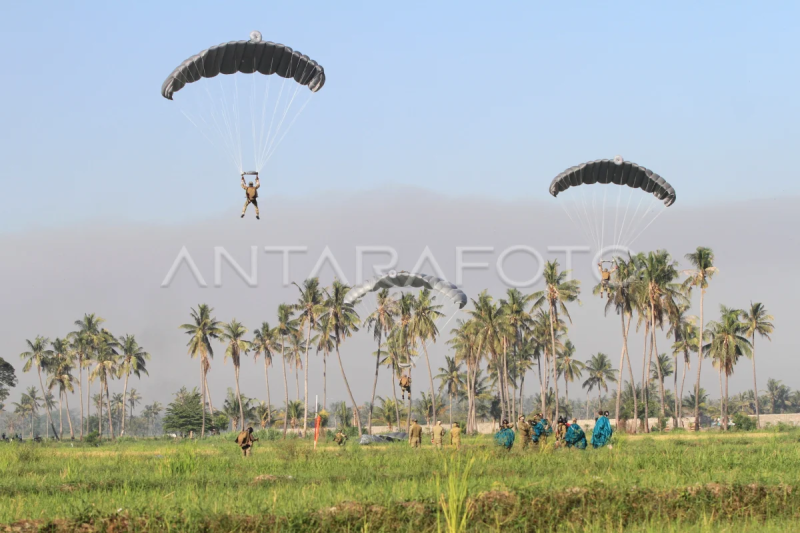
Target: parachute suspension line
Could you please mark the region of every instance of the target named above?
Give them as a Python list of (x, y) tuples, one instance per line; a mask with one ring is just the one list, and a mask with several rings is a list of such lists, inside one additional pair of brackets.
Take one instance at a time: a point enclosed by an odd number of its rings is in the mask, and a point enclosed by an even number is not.
[[(631, 200), (633, 196), (633, 189), (631, 189), (631, 193), (627, 204), (622, 226), (620, 230), (619, 246), (624, 246), (624, 242), (623, 235), (625, 235), (627, 231), (625, 227), (625, 223), (626, 223), (630, 206)], [(636, 213), (635, 212), (631, 219), (630, 225), (633, 225), (636, 217)], [(640, 198), (639, 207), (643, 199), (644, 198)], [(637, 213), (639, 208), (637, 207)]]
[[(234, 152), (233, 156), (237, 161), (237, 165), (240, 172), (243, 171), (241, 157), (241, 151), (240, 142), (236, 142), (241, 140), (233, 131), (233, 127), (231, 123), (233, 119), (230, 115), (227, 99), (222, 84), (222, 80), (220, 77), (218, 80), (221, 95), (223, 115), (223, 119), (229, 134), (232, 149)], [(236, 157), (238, 151), (238, 159)]]
[[(632, 225), (627, 234), (625, 244), (627, 246), (631, 244), (658, 216), (665, 209), (659, 200), (657, 200), (651, 197), (646, 210), (638, 219), (636, 225)], [(656, 215), (648, 224), (644, 225), (648, 217), (655, 209), (656, 211)]]
[(667, 208), (662, 208), (664, 209), (659, 209), (653, 218), (636, 235), (631, 239), (629, 244), (633, 244), (638, 237), (658, 218), (666, 209)]
[[(266, 123), (267, 109), (267, 103), (269, 99), (270, 90), (271, 86), (272, 76), (266, 76), (265, 83), (264, 95), (262, 100), (259, 138), (257, 146), (254, 146), (254, 155), (256, 159), (256, 168), (259, 168), (260, 157), (259, 159), (260, 152), (260, 148), (266, 144), (264, 136)], [(271, 59), (270, 70), (272, 67), (274, 59), (272, 61)], [(254, 82), (258, 78), (254, 77)]]
[(601, 243), (600, 250), (602, 250), (605, 242), (605, 212), (606, 200), (607, 188), (605, 187), (603, 188), (604, 192), (602, 212), (602, 216), (601, 239)]
[(304, 104), (303, 104), (285, 130), (283, 134), (274, 146), (268, 155), (266, 160), (264, 164), (272, 157), (282, 141), (286, 135), (287, 135), (294, 123), (300, 115), (311, 100), (310, 96)]
[(588, 237), (583, 226), (582, 221), (577, 221), (572, 217), (566, 204), (570, 202), (558, 202), (572, 223), (573, 225), (577, 226), (580, 231), (584, 236), (584, 237)]
[(239, 97), (238, 82), (238, 75), (233, 75), (235, 88), (234, 95), (234, 113), (236, 124), (236, 128), (235, 132), (237, 139), (237, 143), (239, 154), (239, 159), (241, 168), (240, 171), (243, 171), (242, 141), (241, 136), (241, 125)]
[(589, 215), (587, 205), (586, 199), (584, 193), (583, 188), (579, 188), (581, 193), (583, 210), (587, 221), (590, 232), (593, 245), (597, 248), (598, 239), (596, 237), (595, 223), (594, 225), (592, 220), (597, 221), (593, 217)]
[(618, 196), (615, 211), (615, 218), (614, 231), (613, 238), (614, 236), (613, 243), (614, 247), (616, 248), (618, 244), (618, 235), (617, 231), (618, 223), (618, 218), (620, 201), (621, 197), (622, 187), (618, 187)]
[[(570, 200), (569, 198), (564, 201), (559, 203), (567, 214), (570, 220), (577, 220), (577, 224), (575, 224), (586, 239), (591, 242), (592, 238), (590, 232), (587, 228), (587, 223), (585, 223), (578, 207), (575, 195), (574, 194)], [(570, 209), (574, 211), (575, 217), (570, 213)]]
[[(280, 121), (275, 131), (275, 134), (269, 144), (265, 158), (262, 163), (262, 167), (270, 159), (278, 145), (274, 144), (289, 111), (299, 91), (302, 86), (297, 85), (288, 104), (285, 109)], [(288, 134), (288, 128), (280, 139), (281, 141), (287, 132)], [(295, 122), (292, 121), (289, 127)]]
[(277, 97), (275, 103), (271, 117), (266, 139), (263, 144), (260, 151), (259, 162), (263, 161), (267, 149), (265, 148), (269, 145), (278, 109), (279, 104), (286, 84), (286, 78), (284, 78), (281, 84), (281, 88)]

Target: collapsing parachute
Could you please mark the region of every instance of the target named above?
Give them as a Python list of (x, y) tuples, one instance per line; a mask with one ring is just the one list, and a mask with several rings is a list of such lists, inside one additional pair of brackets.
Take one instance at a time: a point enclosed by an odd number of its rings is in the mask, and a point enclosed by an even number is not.
[[(285, 45), (262, 40), (260, 33), (254, 30), (247, 41), (234, 41), (213, 46), (185, 60), (166, 78), (161, 87), (162, 96), (171, 101), (186, 85), (202, 80), (198, 87), (187, 90), (176, 100), (182, 112), (207, 140), (227, 154), (240, 174), (246, 170), (260, 171), (271, 157), (309, 101), (310, 95), (316, 93), (324, 86), (326, 79), (323, 67), (307, 56)], [(300, 89), (309, 88), (304, 103), (298, 102)], [(252, 144), (247, 143), (248, 137), (252, 137)]]
[(370, 293), (386, 288), (403, 288), (408, 287), (425, 288), (435, 291), (460, 309), (466, 305), (468, 300), (466, 294), (451, 283), (436, 277), (422, 274), (403, 272), (396, 273), (391, 272), (386, 274), (376, 277), (350, 289), (345, 298), (345, 303), (353, 303)]
[[(619, 155), (612, 160), (598, 160), (571, 167), (557, 175), (551, 182), (549, 192), (555, 198), (568, 189), (574, 189), (558, 200), (569, 217), (583, 232), (598, 251), (608, 247), (616, 249), (627, 248), (676, 200), (676, 191), (665, 179), (652, 171), (635, 163), (625, 161)], [(630, 189), (624, 194), (625, 187), (611, 188), (596, 185), (625, 185)]]

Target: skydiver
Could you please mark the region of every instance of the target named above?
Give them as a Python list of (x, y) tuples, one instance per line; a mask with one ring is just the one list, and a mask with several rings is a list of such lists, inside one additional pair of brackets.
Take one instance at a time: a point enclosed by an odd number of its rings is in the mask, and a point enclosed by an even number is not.
[(255, 172), (255, 183), (251, 182), (246, 184), (244, 177), (245, 173), (241, 173), (241, 186), (246, 192), (246, 199), (241, 216), (241, 218), (244, 218), (246, 210), (249, 204), (253, 203), (256, 213), (256, 219), (260, 219), (259, 209), (257, 202), (258, 195), (257, 191), (260, 186), (260, 180), (257, 172)]
[(603, 292), (605, 291), (607, 296), (610, 297), (610, 293), (609, 286), (611, 273), (617, 270), (618, 266), (614, 263), (613, 267), (610, 271), (602, 266), (603, 264), (610, 261), (600, 261), (597, 266), (601, 276), (601, 281), (600, 294), (601, 300), (603, 297)]
[(405, 395), (407, 392), (410, 400), (411, 397), (411, 379), (410, 375), (403, 374), (400, 379), (399, 382), (401, 390), (402, 399), (405, 400)]

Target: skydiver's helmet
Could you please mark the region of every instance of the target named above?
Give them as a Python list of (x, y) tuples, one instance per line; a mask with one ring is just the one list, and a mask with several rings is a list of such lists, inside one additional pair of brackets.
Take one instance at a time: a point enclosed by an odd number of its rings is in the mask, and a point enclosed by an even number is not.
[(253, 187), (254, 186), (254, 182), (250, 181), (248, 185), (249, 187)]
[(609, 417), (610, 415), (609, 416), (609, 411), (606, 411), (603, 413), (605, 417)]

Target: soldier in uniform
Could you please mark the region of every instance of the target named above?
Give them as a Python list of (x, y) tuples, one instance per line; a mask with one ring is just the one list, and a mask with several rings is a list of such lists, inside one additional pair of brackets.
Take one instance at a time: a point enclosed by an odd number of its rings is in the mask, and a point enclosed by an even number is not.
[(461, 430), (460, 426), (458, 422), (454, 422), (450, 434), (450, 444), (455, 446), (457, 450), (460, 450), (461, 440)]
[(249, 427), (245, 430), (240, 432), (236, 438), (236, 442), (240, 447), (245, 457), (250, 456), (253, 443), (259, 439), (253, 437), (253, 427)]
[(418, 448), (421, 446), (422, 428), (417, 422), (415, 417), (412, 421), (412, 425), (410, 429), (409, 436), (409, 442), (412, 448)]
[(342, 430), (338, 430), (334, 438), (334, 442), (340, 446), (343, 446), (346, 442), (348, 437), (344, 434)]
[(597, 266), (600, 273), (601, 279), (600, 294), (601, 300), (603, 297), (603, 293), (610, 297), (609, 285), (610, 283), (611, 273), (617, 270), (617, 265), (615, 264), (613, 268), (609, 271), (608, 269), (604, 268), (603, 263), (612, 261), (600, 261)]
[(410, 400), (411, 396), (411, 378), (409, 375), (403, 374), (399, 381), (401, 392), (402, 400), (405, 400), (405, 394), (407, 393)]
[(258, 195), (257, 190), (260, 186), (260, 182), (257, 172), (255, 182), (256, 183), (250, 182), (246, 185), (243, 173), (241, 177), (241, 186), (246, 192), (246, 199), (241, 216), (243, 219), (248, 205), (252, 203), (254, 205), (257, 219), (260, 219), (259, 208), (258, 209), (257, 199)]
[(567, 429), (567, 421), (565, 417), (561, 416), (557, 420), (556, 437), (556, 446), (562, 445)]
[(445, 430), (442, 426), (441, 421), (437, 421), (436, 425), (433, 427), (432, 434), (432, 444), (434, 444), (437, 449), (441, 450), (443, 446), (443, 437), (445, 433)]
[(521, 440), (522, 444), (522, 450), (527, 449), (531, 441), (532, 426), (526, 421), (524, 416), (520, 415), (518, 418), (517, 427), (517, 431), (518, 435)]

